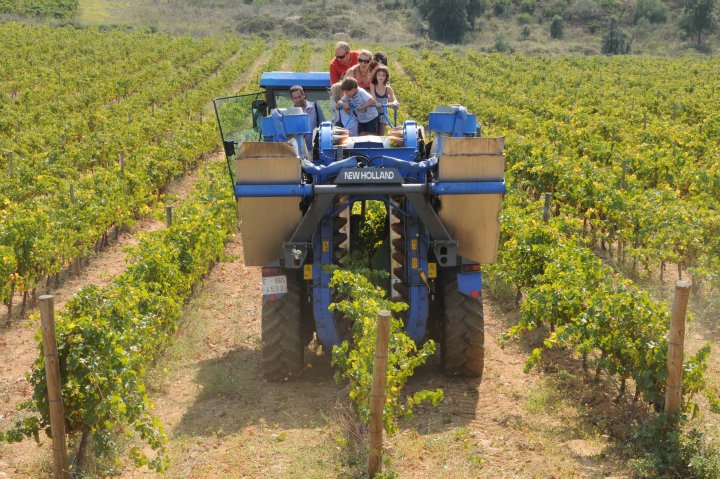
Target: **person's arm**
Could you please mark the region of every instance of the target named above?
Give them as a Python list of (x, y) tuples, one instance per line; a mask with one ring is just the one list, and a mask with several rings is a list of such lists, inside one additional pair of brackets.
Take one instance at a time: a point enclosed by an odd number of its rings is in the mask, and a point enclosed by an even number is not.
[(337, 106), (341, 107), (345, 112), (349, 113), (350, 111), (350, 106), (348, 98), (344, 96), (337, 102)]
[(391, 86), (387, 85), (388, 102), (391, 103), (396, 109), (399, 105), (399, 102), (395, 96), (394, 91)]

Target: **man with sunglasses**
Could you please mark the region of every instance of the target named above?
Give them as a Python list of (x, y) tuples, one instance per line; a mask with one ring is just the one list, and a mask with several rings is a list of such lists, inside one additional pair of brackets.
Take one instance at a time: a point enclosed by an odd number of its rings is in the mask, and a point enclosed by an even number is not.
[(330, 63), (329, 69), (330, 75), (330, 79), (331, 85), (341, 80), (347, 70), (358, 63), (359, 52), (351, 51), (348, 43), (341, 41), (336, 44), (335, 49), (335, 57)]

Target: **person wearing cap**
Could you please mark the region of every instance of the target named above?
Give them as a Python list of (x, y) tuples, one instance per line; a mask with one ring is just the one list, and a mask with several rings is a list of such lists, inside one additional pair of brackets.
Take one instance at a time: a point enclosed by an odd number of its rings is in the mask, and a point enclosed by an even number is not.
[(341, 80), (348, 69), (358, 64), (358, 52), (351, 51), (348, 43), (340, 41), (335, 45), (335, 57), (329, 64), (330, 79), (331, 85)]

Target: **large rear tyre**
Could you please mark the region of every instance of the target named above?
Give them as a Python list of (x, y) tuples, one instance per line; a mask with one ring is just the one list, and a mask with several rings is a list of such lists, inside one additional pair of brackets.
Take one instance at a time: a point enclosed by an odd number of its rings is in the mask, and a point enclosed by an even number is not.
[(445, 375), (482, 378), (484, 366), (484, 320), (482, 300), (482, 293), (476, 298), (468, 297), (459, 291), (456, 273), (445, 275), (440, 285), (442, 289), (442, 325), (443, 335), (441, 349), (443, 367)]
[(263, 296), (262, 309), (262, 356), (263, 376), (266, 380), (275, 382), (285, 380), (298, 375), (304, 365), (304, 355), (305, 337), (302, 316), (302, 282), (293, 271), (287, 271), (287, 277), (288, 293), (273, 301), (267, 296)]

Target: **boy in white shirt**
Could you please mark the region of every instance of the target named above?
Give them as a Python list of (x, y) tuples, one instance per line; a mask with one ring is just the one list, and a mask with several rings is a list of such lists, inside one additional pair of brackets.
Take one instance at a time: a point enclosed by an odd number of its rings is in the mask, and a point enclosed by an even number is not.
[(344, 95), (337, 104), (347, 113), (351, 113), (351, 106), (358, 121), (358, 127), (359, 135), (379, 135), (379, 114), (375, 104), (375, 99), (367, 92), (363, 89), (358, 87), (357, 81), (353, 78), (347, 78), (340, 84)]

